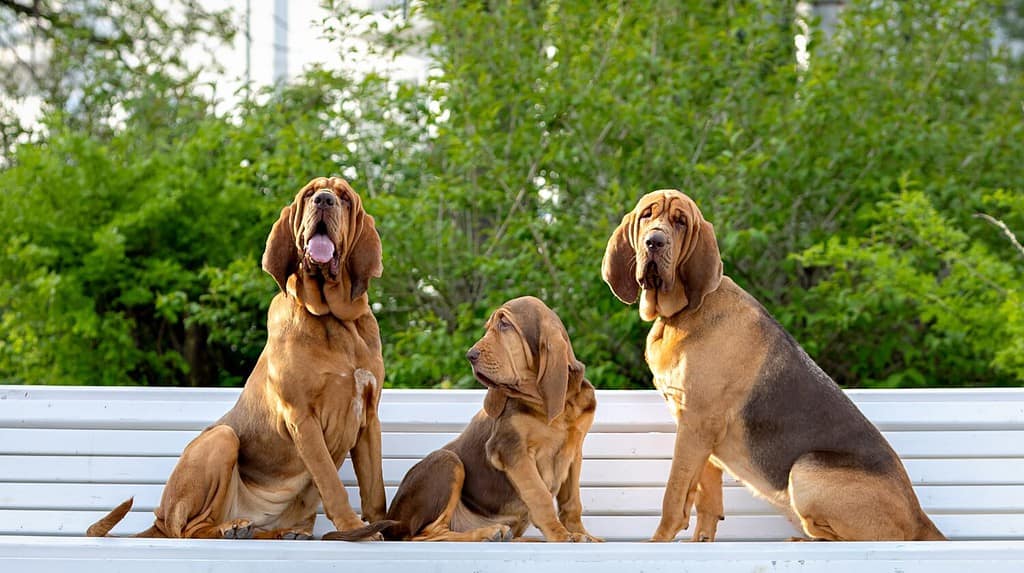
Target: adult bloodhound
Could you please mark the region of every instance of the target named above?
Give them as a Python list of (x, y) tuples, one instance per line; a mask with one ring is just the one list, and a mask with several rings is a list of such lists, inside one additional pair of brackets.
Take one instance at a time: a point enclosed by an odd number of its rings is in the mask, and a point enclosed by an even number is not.
[[(379, 538), (379, 525), (365, 525), (351, 506), (337, 471), (347, 455), (351, 455), (359, 486), (363, 516), (372, 522), (384, 518), (386, 502), (382, 476), (380, 423), (376, 413), (384, 376), (378, 325), (368, 303), (367, 290), (370, 279), (382, 275), (382, 250), (373, 218), (364, 212), (360, 198), (342, 178), (318, 178), (311, 180), (282, 211), (267, 240), (262, 265), (281, 287), (268, 310), (268, 341), (235, 406), (187, 445), (165, 486), (153, 526), (137, 535), (142, 537), (310, 539), (319, 503), (343, 539)], [(88, 536), (104, 536), (131, 509), (131, 498), (88, 529)]]
[(576, 359), (566, 331), (558, 316), (536, 297), (522, 297), (507, 302), (490, 315), (485, 334), (466, 354), (477, 380), (488, 388), (482, 409), (456, 439), (413, 466), (402, 481), (386, 517), (398, 523), (383, 531), (385, 538), (430, 541), (502, 541), (520, 537), (531, 521), (549, 541), (585, 542), (599, 540), (584, 529), (579, 487), (583, 440), (592, 423), (596, 406), (594, 387), (584, 377), (584, 365)]
[(611, 235), (602, 264), (603, 277), (618, 298), (629, 305), (639, 298), (641, 319), (654, 322), (646, 341), (646, 358), (656, 385), (667, 401), (678, 424), (673, 459), (663, 502), (662, 518), (652, 540), (669, 541), (688, 526), (691, 506), (696, 503), (697, 525), (693, 540), (713, 541), (722, 512), (722, 468), (781, 510), (811, 538), (823, 540), (941, 540), (945, 538), (922, 510), (901, 461), (882, 435), (760, 304), (724, 274), (713, 226), (705, 220), (694, 201), (677, 190), (659, 190), (645, 195)]

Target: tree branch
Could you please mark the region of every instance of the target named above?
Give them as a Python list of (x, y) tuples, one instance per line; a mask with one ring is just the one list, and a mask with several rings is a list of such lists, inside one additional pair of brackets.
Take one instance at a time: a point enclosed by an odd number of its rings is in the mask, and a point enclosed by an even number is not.
[(65, 14), (55, 11), (41, 11), (39, 2), (34, 2), (30, 6), (11, 0), (0, 0), (0, 8), (6, 8), (23, 19), (37, 19), (45, 21), (52, 27), (64, 30), (76, 30), (84, 33), (87, 40), (91, 43), (113, 49), (130, 44), (130, 39), (127, 35), (122, 34), (112, 37), (98, 35), (95, 30), (87, 25), (83, 25), (78, 16)]
[(1015, 235), (1004, 222), (989, 215), (984, 213), (975, 213), (972, 217), (984, 219), (1001, 230), (1019, 252), (1024, 256), (1024, 248)]

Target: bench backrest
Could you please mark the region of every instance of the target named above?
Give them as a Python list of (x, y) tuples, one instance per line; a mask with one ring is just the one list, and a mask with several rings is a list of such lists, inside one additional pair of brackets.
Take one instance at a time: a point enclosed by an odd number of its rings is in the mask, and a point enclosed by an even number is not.
[[(0, 535), (82, 535), (88, 525), (129, 496), (135, 496), (135, 507), (113, 534), (129, 534), (149, 527), (164, 483), (186, 443), (235, 403), (238, 389), (110, 388), (0, 386)], [(1024, 389), (859, 391), (847, 393), (885, 434), (904, 461), (924, 508), (948, 537), (959, 539), (1024, 539)], [(586, 526), (592, 533), (614, 540), (647, 539), (657, 525), (674, 442), (674, 424), (659, 394), (653, 391), (599, 391), (596, 421), (586, 443), (581, 481)], [(484, 392), (475, 390), (388, 390), (382, 398), (384, 473), (389, 499), (407, 470), (424, 455), (450, 441), (480, 408)], [(728, 477), (725, 486), (726, 520), (720, 525), (719, 540), (779, 540), (799, 533), (781, 515)], [(351, 465), (346, 461), (340, 472), (355, 504), (359, 504)], [(317, 522), (318, 534), (331, 529), (322, 515)]]

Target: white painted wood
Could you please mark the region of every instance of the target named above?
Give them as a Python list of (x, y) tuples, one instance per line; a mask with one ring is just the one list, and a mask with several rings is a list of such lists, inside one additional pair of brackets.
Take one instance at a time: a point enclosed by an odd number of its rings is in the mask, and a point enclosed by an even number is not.
[(497, 572), (565, 573), (572, 570), (593, 573), (621, 573), (640, 570), (649, 573), (749, 573), (757, 571), (850, 573), (877, 572), (927, 573), (960, 573), (968, 570), (995, 573), (1020, 572), (1024, 566), (1024, 542), (819, 543), (811, 544), (760, 543), (672, 544), (610, 543), (581, 546), (566, 544), (367, 543), (360, 544), (320, 542), (41, 538), (0, 537), (0, 563), (6, 571), (29, 571), (36, 573), (79, 571), (170, 573), (189, 569), (230, 573), (360, 571), (379, 573), (442, 572), (448, 573)]
[[(163, 484), (62, 484), (58, 487), (51, 483), (4, 483), (0, 488), (0, 508), (31, 510), (45, 507), (58, 508), (62, 511), (106, 511), (132, 496), (135, 510), (151, 511), (158, 505)], [(924, 509), (930, 513), (1024, 513), (1024, 485), (991, 485), (970, 487), (948, 486), (919, 486), (915, 488)], [(589, 515), (660, 515), (663, 487), (585, 487), (581, 487), (581, 499)], [(726, 515), (776, 514), (774, 508), (765, 501), (751, 496), (743, 486), (734, 485), (723, 488)], [(347, 487), (353, 507), (359, 510), (358, 488), (352, 485)], [(386, 490), (389, 502), (397, 486), (388, 486)]]
[[(81, 536), (87, 527), (103, 516), (107, 511), (21, 510), (0, 510), (0, 535), (60, 535)], [(932, 514), (933, 519), (939, 528), (952, 539), (1024, 539), (1024, 514)], [(730, 515), (719, 525), (719, 541), (778, 541), (802, 534), (784, 518), (775, 514), (769, 515)], [(648, 538), (658, 525), (659, 515), (585, 515), (583, 520), (589, 532), (609, 540), (639, 540)], [(153, 523), (153, 513), (146, 511), (131, 511), (111, 533), (116, 536), (126, 536), (148, 528)], [(335, 528), (321, 515), (319, 515), (313, 532), (318, 536)], [(539, 537), (539, 533), (532, 529), (527, 532), (527, 536)], [(680, 532), (680, 539), (689, 539), (689, 532)]]
[[(133, 430), (77, 429), (0, 428), (0, 454), (107, 456), (177, 456), (191, 439), (198, 435), (198, 430)], [(983, 458), (1024, 457), (1024, 430), (989, 431), (975, 430), (955, 431), (888, 431), (885, 436), (902, 458)], [(671, 457), (674, 434), (666, 432), (632, 433), (595, 431), (588, 435), (584, 445), (585, 457), (590, 458), (625, 459), (639, 458), (667, 459)], [(457, 437), (457, 432), (385, 432), (383, 436), (383, 452), (389, 457), (421, 457)]]
[[(827, 570), (832, 573), (869, 570), (956, 571), (972, 560), (986, 571), (1023, 571), (1024, 539), (1024, 389), (849, 391), (851, 398), (882, 429), (904, 461), (924, 508), (950, 538), (1001, 540), (975, 544), (965, 541), (943, 544), (837, 544), (721, 543), (708, 550), (696, 545), (610, 544), (586, 548), (522, 543), (496, 550), (459, 544), (371, 544), (264, 542), (89, 540), (78, 537), (88, 525), (126, 497), (135, 496), (137, 505), (113, 533), (126, 535), (149, 527), (164, 483), (185, 444), (232, 406), (239, 393), (234, 389), (77, 388), (0, 386), (0, 572), (27, 570), (177, 571), (186, 569), (247, 570), (375, 570), (499, 570), (512, 563), (512, 570), (673, 571)], [(598, 416), (585, 444), (581, 492), (588, 529), (611, 540), (635, 540), (647, 538), (657, 525), (674, 439), (674, 425), (660, 396), (654, 391), (598, 391)], [(382, 402), (384, 470), (389, 500), (406, 470), (422, 456), (450, 441), (481, 406), (482, 390), (430, 391), (386, 390)], [(729, 478), (724, 491), (727, 520), (720, 525), (720, 540), (776, 541), (798, 533), (774, 509)], [(340, 471), (356, 507), (359, 501), (349, 462)], [(315, 531), (323, 533), (331, 528), (321, 515)], [(940, 547), (940, 560), (922, 548)]]
[[(1, 482), (103, 483), (140, 484), (164, 483), (177, 461), (175, 457), (51, 456), (0, 456), (0, 462), (3, 466)], [(1024, 459), (1005, 458), (967, 460), (949, 459), (908, 459), (903, 462), (914, 484), (987, 485), (1022, 483), (1024, 474)], [(632, 460), (584, 459), (580, 483), (587, 486), (653, 486), (664, 485), (672, 461), (668, 459), (636, 459)], [(397, 485), (408, 470), (419, 460), (415, 458), (386, 458), (382, 461), (385, 484)], [(354, 483), (354, 474), (350, 464), (346, 462), (339, 473), (346, 483)]]
[[(238, 390), (204, 391), (219, 399), (202, 401), (181, 395), (191, 389), (163, 390), (160, 394), (170, 396), (165, 400), (155, 400), (136, 389), (116, 391), (104, 389), (111, 397), (105, 400), (83, 395), (81, 388), (66, 388), (63, 397), (51, 387), (37, 399), (34, 387), (22, 387), (14, 391), (0, 390), (0, 427), (55, 428), (162, 429), (166, 430), (201, 429), (219, 418), (234, 402)], [(1024, 397), (1004, 392), (959, 392), (943, 401), (919, 393), (896, 400), (886, 400), (875, 391), (861, 391), (850, 395), (868, 417), (883, 430), (1005, 430), (1018, 428), (1024, 413)], [(381, 405), (381, 422), (391, 431), (459, 431), (468, 419), (480, 409), (480, 391), (434, 391), (439, 394), (453, 392), (452, 401), (442, 401), (425, 391), (386, 390)], [(628, 432), (647, 431), (672, 432), (675, 425), (657, 393), (649, 391), (599, 391), (595, 430)]]

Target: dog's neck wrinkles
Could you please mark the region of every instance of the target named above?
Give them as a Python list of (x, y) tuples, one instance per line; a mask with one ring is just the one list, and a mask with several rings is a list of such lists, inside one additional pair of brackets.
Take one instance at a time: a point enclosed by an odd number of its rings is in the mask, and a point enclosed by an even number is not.
[(288, 280), (288, 295), (304, 306), (308, 312), (316, 316), (322, 316), (330, 314), (343, 321), (351, 321), (371, 312), (368, 301), (368, 295), (364, 293), (355, 299), (350, 301), (349, 294), (351, 290), (351, 281), (345, 273), (340, 274), (337, 281), (326, 281), (316, 276), (300, 273), (291, 274)]
[(684, 311), (688, 303), (681, 281), (677, 281), (670, 291), (664, 292), (657, 289), (650, 289), (642, 288), (639, 299), (640, 303), (640, 314), (642, 319), (646, 321), (656, 320), (662, 317), (672, 317)]

